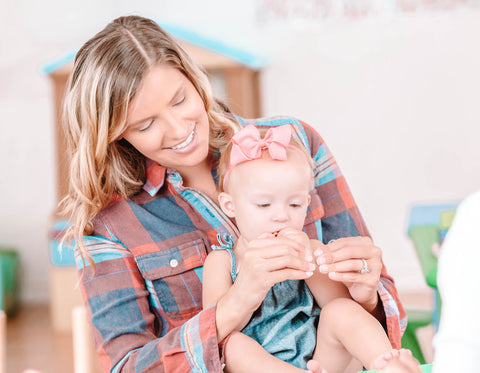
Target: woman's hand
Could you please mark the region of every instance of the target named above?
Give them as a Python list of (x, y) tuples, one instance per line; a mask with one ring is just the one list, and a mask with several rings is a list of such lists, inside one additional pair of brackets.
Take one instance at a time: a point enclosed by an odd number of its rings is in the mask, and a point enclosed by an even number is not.
[(246, 306), (250, 309), (252, 313), (258, 308), (269, 290), (275, 284), (287, 280), (295, 280), (304, 279), (310, 277), (315, 268), (312, 255), (309, 262), (306, 260), (305, 249), (305, 244), (298, 240), (291, 231), (280, 231), (276, 237), (272, 234), (265, 234), (254, 240), (247, 242), (240, 238), (235, 247), (235, 251), (239, 254), (240, 258), (239, 272), (236, 280), (233, 286), (238, 293), (240, 303)]
[(363, 306), (366, 310), (372, 313), (376, 309), (378, 302), (377, 287), (380, 280), (380, 276), (382, 268), (382, 253), (381, 249), (375, 246), (369, 237), (349, 237), (338, 239), (326, 245), (319, 241), (315, 241), (317, 245), (313, 249), (320, 272), (327, 274), (330, 279), (344, 283), (353, 299)]
[[(238, 275), (233, 285), (217, 304), (217, 326), (220, 338), (234, 330), (241, 330), (246, 324), (255, 310), (261, 305), (267, 293), (274, 284), (287, 280), (302, 280), (311, 276), (315, 268), (312, 256), (310, 261), (305, 260), (305, 246), (289, 235), (281, 233), (276, 237), (272, 234), (265, 234), (249, 242), (240, 237), (235, 246), (235, 251), (239, 260), (239, 270)], [(219, 327), (218, 323), (223, 324)]]
[(306, 233), (302, 231), (291, 228), (285, 228), (278, 232), (277, 236), (282, 237), (287, 237), (303, 245), (304, 247), (305, 258), (308, 262), (313, 261), (313, 255), (310, 244), (310, 240)]

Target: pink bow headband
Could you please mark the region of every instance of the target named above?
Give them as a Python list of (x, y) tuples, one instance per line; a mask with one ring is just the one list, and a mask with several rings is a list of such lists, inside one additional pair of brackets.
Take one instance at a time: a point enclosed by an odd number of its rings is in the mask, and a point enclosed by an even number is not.
[(232, 146), (230, 156), (230, 166), (225, 174), (223, 181), (223, 187), (225, 187), (226, 181), (232, 170), (235, 166), (248, 161), (259, 159), (262, 157), (262, 150), (267, 149), (272, 159), (284, 161), (287, 160), (287, 148), (291, 148), (301, 151), (290, 144), (292, 129), (290, 125), (283, 125), (276, 127), (270, 128), (262, 139), (258, 130), (254, 125), (247, 125), (232, 137)]

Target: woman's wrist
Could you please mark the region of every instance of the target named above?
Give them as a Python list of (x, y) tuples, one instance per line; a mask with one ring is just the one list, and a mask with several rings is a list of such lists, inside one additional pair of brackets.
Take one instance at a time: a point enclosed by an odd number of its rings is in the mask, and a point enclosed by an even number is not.
[(370, 304), (361, 305), (380, 322), (382, 323), (386, 319), (385, 312), (384, 308), (379, 295), (377, 291), (376, 295), (375, 300), (369, 303)]
[(366, 301), (362, 301), (356, 300), (366, 311), (373, 315), (376, 311), (379, 304), (381, 304), (380, 300), (379, 299), (378, 292), (376, 292), (374, 296), (368, 300)]
[(219, 344), (224, 339), (232, 332), (236, 330), (241, 330), (247, 323), (250, 317), (243, 312), (242, 307), (238, 306), (239, 302), (233, 299), (228, 292), (218, 301), (216, 307), (216, 319), (217, 337)]

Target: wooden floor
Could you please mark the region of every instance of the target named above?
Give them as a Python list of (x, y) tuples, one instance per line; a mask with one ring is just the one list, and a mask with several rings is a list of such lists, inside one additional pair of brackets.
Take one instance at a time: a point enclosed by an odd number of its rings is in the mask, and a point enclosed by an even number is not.
[(60, 334), (52, 332), (48, 304), (23, 305), (15, 316), (7, 319), (7, 373), (22, 373), (28, 370), (46, 373), (73, 373), (73, 355), (72, 338), (71, 334)]
[[(48, 373), (73, 373), (73, 346), (71, 334), (64, 334), (54, 333), (51, 327), (49, 309), (47, 304), (37, 305), (23, 305), (17, 315), (7, 319), (7, 373), (31, 373), (35, 372)], [(407, 307), (430, 309), (432, 305), (432, 297), (425, 293), (401, 294), (402, 303)], [(433, 328), (428, 327), (420, 330), (419, 337), (420, 342), (428, 363), (432, 361), (433, 353), (431, 342), (433, 334)]]

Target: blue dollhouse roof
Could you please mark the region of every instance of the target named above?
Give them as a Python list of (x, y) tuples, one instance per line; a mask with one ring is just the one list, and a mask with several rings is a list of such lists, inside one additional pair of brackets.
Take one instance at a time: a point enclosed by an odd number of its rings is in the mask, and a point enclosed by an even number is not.
[[(161, 27), (176, 38), (229, 58), (253, 70), (259, 70), (266, 65), (266, 58), (262, 56), (256, 55), (244, 50), (231, 46), (217, 40), (203, 36), (196, 32), (179, 26), (168, 24), (158, 22)], [(76, 54), (77, 50), (76, 50), (61, 57), (42, 66), (42, 72), (46, 74), (50, 74), (73, 60)]]

